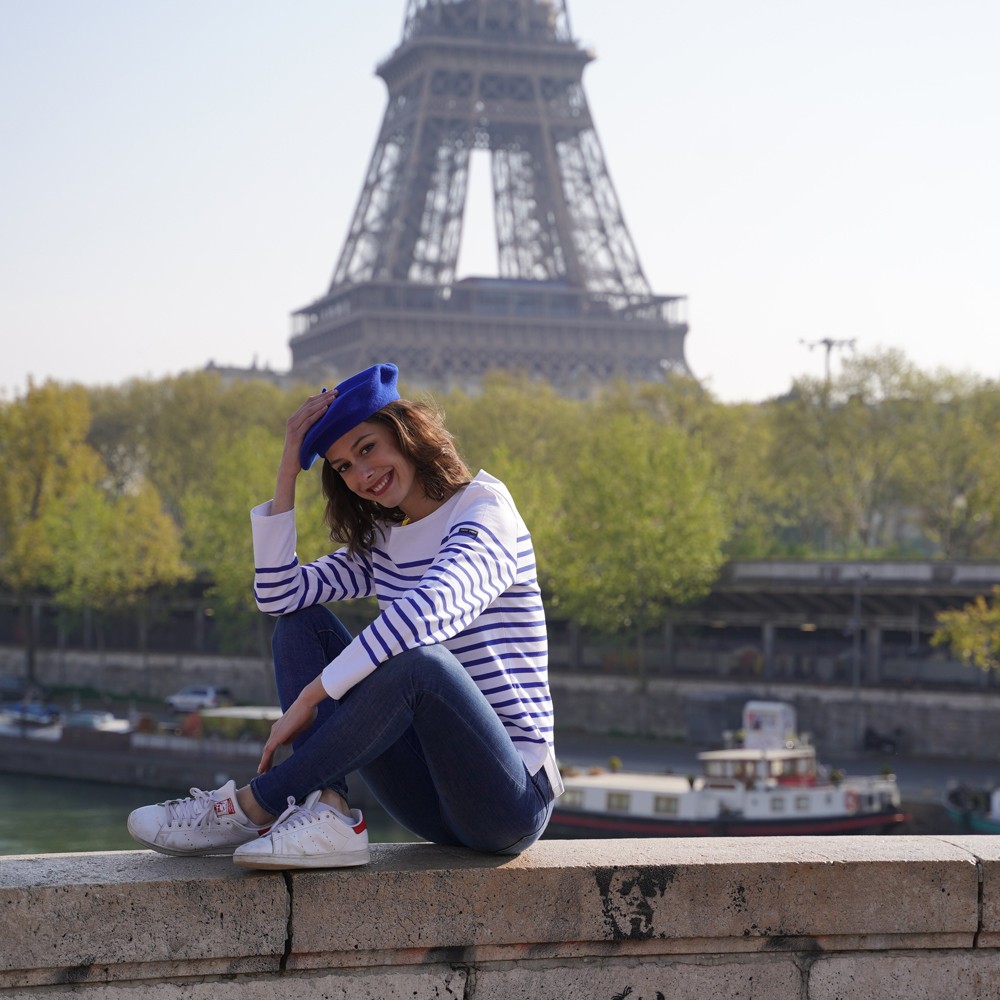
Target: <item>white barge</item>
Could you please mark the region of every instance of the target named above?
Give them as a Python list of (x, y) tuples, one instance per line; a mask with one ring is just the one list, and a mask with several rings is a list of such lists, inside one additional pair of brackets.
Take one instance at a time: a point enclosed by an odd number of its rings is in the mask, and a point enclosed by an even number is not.
[(891, 831), (909, 819), (902, 809), (899, 790), (894, 775), (851, 777), (828, 772), (817, 764), (815, 748), (795, 735), (795, 709), (784, 703), (751, 701), (744, 708), (744, 737), (741, 746), (700, 753), (701, 774), (688, 776), (637, 772), (563, 770), (565, 792), (557, 801), (547, 835), (559, 837), (628, 837), (817, 835)]

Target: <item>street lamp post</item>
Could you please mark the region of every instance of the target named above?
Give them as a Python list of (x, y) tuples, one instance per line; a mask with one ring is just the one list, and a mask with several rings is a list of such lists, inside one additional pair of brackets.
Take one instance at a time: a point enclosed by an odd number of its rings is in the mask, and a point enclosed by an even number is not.
[(867, 577), (867, 571), (859, 569), (854, 585), (853, 608), (851, 623), (852, 639), (852, 691), (853, 713), (853, 742), (856, 750), (862, 750), (860, 685), (861, 681), (861, 630), (862, 586)]

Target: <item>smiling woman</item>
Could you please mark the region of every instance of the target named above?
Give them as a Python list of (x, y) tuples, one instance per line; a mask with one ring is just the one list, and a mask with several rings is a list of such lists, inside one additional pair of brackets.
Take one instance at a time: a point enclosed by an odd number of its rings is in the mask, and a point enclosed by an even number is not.
[[(552, 705), (547, 676), (547, 636), (531, 538), (506, 487), (484, 471), (472, 477), (434, 407), (398, 398), (396, 366), (383, 363), (309, 398), (288, 419), (273, 499), (251, 510), (257, 607), (277, 617), (273, 643), (277, 690), (283, 714), (273, 725), (253, 781), (135, 810), (128, 823), (133, 837), (150, 848), (170, 854), (232, 853), (237, 864), (265, 868), (336, 867), (364, 864), (369, 860), (368, 834), (362, 813), (349, 807), (346, 775), (357, 769), (389, 816), (422, 839), (497, 854), (517, 854), (543, 835), (562, 785), (554, 753)], [(311, 563), (301, 566), (296, 553), (295, 492), (299, 475), (321, 457), (330, 536), (343, 547)], [(354, 638), (324, 604), (373, 595), (379, 600), (379, 616)], [(275, 750), (290, 743), (293, 754), (275, 764)]]

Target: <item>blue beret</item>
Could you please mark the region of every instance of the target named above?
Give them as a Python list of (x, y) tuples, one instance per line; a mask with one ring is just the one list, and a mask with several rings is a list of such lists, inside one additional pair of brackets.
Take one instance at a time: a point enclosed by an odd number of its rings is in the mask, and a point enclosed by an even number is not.
[(300, 449), (300, 463), (303, 469), (308, 469), (319, 455), (323, 455), (338, 439), (389, 403), (400, 398), (397, 388), (398, 368), (392, 364), (379, 364), (371, 367), (347, 379), (336, 386), (337, 394), (324, 414), (306, 433)]

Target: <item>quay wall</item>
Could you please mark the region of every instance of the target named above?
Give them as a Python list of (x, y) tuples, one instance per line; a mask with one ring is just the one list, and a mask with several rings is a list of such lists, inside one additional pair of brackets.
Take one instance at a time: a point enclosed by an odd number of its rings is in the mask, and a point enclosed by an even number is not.
[(880, 837), (541, 841), (518, 858), (497, 858), (425, 844), (377, 845), (368, 867), (310, 872), (250, 874), (224, 858), (171, 858), (144, 851), (0, 858), (0, 898), (5, 928), (0, 940), (0, 1000), (38, 998), (238, 1000), (291, 996), (305, 1000), (392, 1000), (454, 997), (466, 1000), (704, 1000), (935, 1000), (940, 997), (993, 998), (1000, 995), (1000, 837)]
[[(994, 723), (1000, 712), (1000, 690), (918, 690), (889, 686), (846, 686), (746, 679), (639, 678), (608, 675), (572, 674), (554, 670), (550, 677), (559, 728), (608, 735), (643, 736), (701, 745), (717, 745), (722, 730), (739, 728), (742, 703), (753, 698), (784, 700), (796, 705), (799, 725), (828, 754), (852, 750), (867, 726), (887, 735), (898, 730), (902, 750), (930, 757), (969, 760), (1000, 759), (1000, 728)], [(42, 685), (62, 688), (85, 687), (109, 694), (158, 699), (189, 683), (212, 683), (230, 687), (241, 704), (275, 704), (271, 663), (267, 660), (183, 654), (167, 655), (46, 650), (38, 653), (37, 674)], [(24, 674), (23, 650), (0, 646), (0, 673)]]

